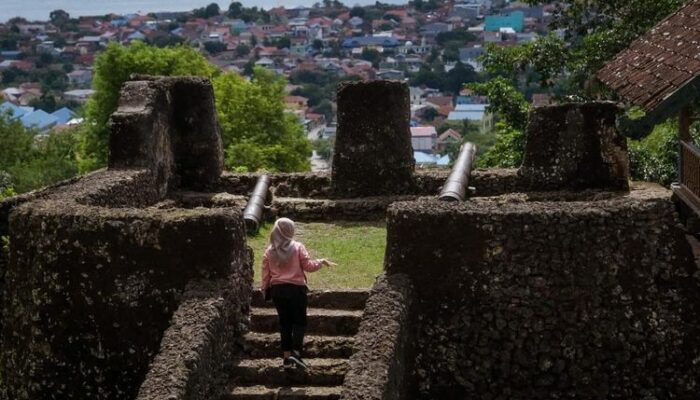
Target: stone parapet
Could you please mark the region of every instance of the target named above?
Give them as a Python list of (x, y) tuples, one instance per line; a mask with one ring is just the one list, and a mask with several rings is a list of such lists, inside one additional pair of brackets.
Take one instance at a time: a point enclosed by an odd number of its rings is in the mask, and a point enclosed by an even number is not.
[(633, 185), (631, 192), (566, 192), (515, 194), (474, 199), (457, 205), (428, 199), (393, 204), (388, 211), (386, 274), (407, 274), (414, 285), (414, 308), (418, 326), (415, 376), (420, 387), (414, 398), (498, 398), (521, 399), (567, 398), (595, 399), (608, 398), (692, 398), (697, 394), (696, 379), (700, 374), (697, 324), (694, 317), (700, 310), (698, 271), (679, 225), (670, 192), (654, 184)]
[(608, 102), (590, 102), (537, 107), (531, 111), (526, 134), (526, 144), (522, 164), (519, 173), (529, 190), (586, 189), (593, 188), (619, 190), (628, 190), (629, 168), (626, 138), (619, 133), (616, 127), (616, 118), (623, 111), (616, 104)]

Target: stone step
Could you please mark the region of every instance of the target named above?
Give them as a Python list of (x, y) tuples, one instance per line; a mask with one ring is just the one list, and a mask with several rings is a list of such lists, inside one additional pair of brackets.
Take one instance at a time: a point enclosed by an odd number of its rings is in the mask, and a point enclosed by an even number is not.
[[(354, 340), (352, 336), (319, 336), (311, 335), (305, 337), (304, 344), (304, 356), (308, 358), (348, 358), (352, 355)], [(271, 333), (271, 334), (251, 332), (245, 336), (245, 354), (253, 358), (270, 358), (280, 356), (280, 337), (278, 333)]]
[(341, 385), (348, 368), (348, 359), (320, 358), (310, 358), (305, 360), (310, 367), (306, 370), (293, 369), (285, 370), (282, 366), (282, 361), (281, 357), (262, 359), (242, 359), (234, 362), (231, 368), (231, 375), (234, 385), (239, 386), (255, 385), (276, 386), (310, 385), (319, 386), (328, 386)]
[[(310, 291), (308, 294), (308, 306), (314, 308), (336, 309), (359, 310), (363, 310), (369, 294), (369, 289), (344, 289), (342, 290), (316, 291)], [(252, 302), (252, 307), (270, 308), (274, 307), (272, 301), (265, 302), (262, 296), (262, 292), (258, 289), (253, 291)]]
[[(363, 311), (345, 310), (335, 310), (315, 308), (309, 308), (307, 311), (307, 329), (306, 333), (310, 335), (328, 335), (335, 336), (342, 335), (349, 336), (357, 333)], [(261, 333), (275, 333), (279, 331), (278, 324), (278, 317), (275, 308), (252, 308), (251, 313), (251, 331)]]
[(326, 387), (318, 386), (296, 387), (269, 387), (257, 385), (255, 386), (242, 386), (231, 389), (221, 400), (336, 400), (340, 398), (341, 386), (335, 386)]

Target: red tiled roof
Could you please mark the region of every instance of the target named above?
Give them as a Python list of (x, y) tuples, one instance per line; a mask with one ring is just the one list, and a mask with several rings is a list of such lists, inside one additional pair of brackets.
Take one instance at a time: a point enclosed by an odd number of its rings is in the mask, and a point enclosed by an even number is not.
[(626, 101), (641, 108), (645, 111), (651, 111), (680, 88), (687, 84), (700, 73), (700, 1), (694, 0), (687, 5), (663, 20), (650, 31), (630, 44), (628, 48), (619, 53), (616, 57), (598, 72), (597, 77)]
[(453, 129), (450, 128), (441, 134), (438, 138), (439, 141), (444, 141), (448, 139), (448, 137), (451, 137), (458, 141), (462, 139), (462, 138), (461, 134)]
[(453, 101), (453, 100), (452, 96), (431, 96), (426, 99), (426, 102), (439, 106), (452, 105)]

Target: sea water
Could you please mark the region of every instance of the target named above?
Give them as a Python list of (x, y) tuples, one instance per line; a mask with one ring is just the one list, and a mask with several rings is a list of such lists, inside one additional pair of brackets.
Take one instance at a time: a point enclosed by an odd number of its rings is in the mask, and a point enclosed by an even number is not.
[[(145, 13), (164, 11), (187, 11), (205, 6), (213, 2), (218, 3), (223, 10), (228, 9), (231, 0), (0, 0), (0, 21), (4, 22), (11, 18), (18, 16), (31, 20), (48, 20), (51, 11), (59, 9), (67, 11), (72, 17), (102, 15), (113, 13), (118, 14)], [(310, 7), (321, 0), (238, 0), (245, 6), (249, 7), (256, 6), (267, 9), (280, 6), (291, 8), (298, 6), (305, 6)], [(347, 6), (375, 4), (375, 0), (346, 0)], [(408, 0), (384, 0), (383, 3), (390, 3), (397, 4), (404, 3)]]

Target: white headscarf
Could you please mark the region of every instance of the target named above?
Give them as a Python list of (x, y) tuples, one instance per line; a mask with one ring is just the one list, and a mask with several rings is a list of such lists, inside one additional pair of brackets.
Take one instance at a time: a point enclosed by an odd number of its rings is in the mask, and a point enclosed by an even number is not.
[(293, 221), (287, 218), (279, 218), (275, 223), (270, 235), (270, 244), (272, 251), (271, 253), (276, 261), (281, 264), (287, 262), (293, 253), (294, 249), (293, 239), (295, 231), (295, 226)]

